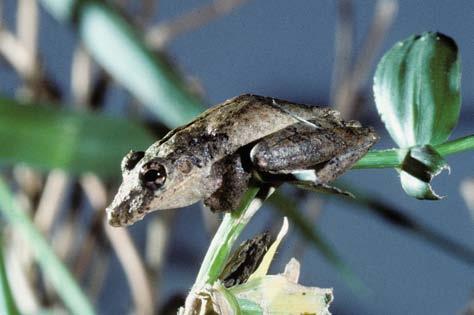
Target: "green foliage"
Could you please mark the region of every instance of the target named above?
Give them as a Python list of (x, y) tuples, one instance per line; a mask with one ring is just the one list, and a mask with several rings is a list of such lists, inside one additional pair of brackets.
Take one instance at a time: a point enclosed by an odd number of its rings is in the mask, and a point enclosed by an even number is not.
[(42, 0), (46, 8), (59, 19), (74, 21), (80, 38), (94, 59), (121, 84), (128, 89), (131, 93), (154, 113), (170, 128), (186, 123), (200, 113), (204, 108), (197, 98), (188, 91), (182, 78), (168, 62), (163, 54), (150, 52), (142, 39), (125, 19), (109, 6), (102, 1)]
[(131, 149), (145, 149), (153, 142), (153, 138), (142, 126), (125, 119), (94, 114), (76, 113), (35, 104), (34, 106), (20, 103), (10, 99), (0, 98), (0, 144), (3, 149), (0, 154), (0, 164), (24, 163), (42, 169), (62, 168), (72, 173), (79, 173), (88, 171), (104, 176), (120, 176), (119, 164), (122, 157)]
[(394, 141), (402, 148), (428, 144), (435, 145), (446, 141), (458, 120), (460, 108), (460, 61), (457, 46), (453, 39), (442, 34), (428, 32), (421, 35), (416, 35), (396, 44), (384, 56), (378, 65), (374, 79), (374, 92), (377, 108), (386, 127)]
[(460, 110), (460, 61), (457, 47), (454, 40), (442, 34), (428, 32), (421, 35), (416, 35), (396, 44), (384, 56), (378, 65), (374, 79), (374, 91), (377, 108), (388, 131), (396, 143), (403, 149), (407, 149), (401, 167), (401, 184), (407, 194), (420, 199), (437, 199), (441, 198), (432, 190), (430, 184), (431, 179), (448, 166), (441, 156), (431, 146), (440, 144), (447, 140), (452, 130), (457, 123)]
[(56, 255), (51, 247), (35, 226), (26, 213), (19, 206), (5, 182), (0, 177), (0, 211), (9, 223), (28, 243), (35, 256), (36, 260), (42, 269), (48, 282), (52, 284), (58, 294), (72, 313), (80, 315), (91, 315), (95, 314), (93, 308), (75, 280), (68, 270)]
[(256, 187), (250, 187), (244, 196), (238, 208), (230, 213), (226, 213), (209, 247), (200, 269), (194, 285), (196, 287), (201, 287), (205, 284), (212, 284), (217, 280), (223, 269), (235, 241), (257, 210), (259, 206), (252, 205), (257, 195), (260, 191), (260, 188)]
[(9, 282), (7, 276), (7, 274), (3, 252), (3, 243), (0, 239), (0, 314), (13, 315), (20, 314), (18, 310), (10, 288)]
[[(386, 149), (384, 150), (374, 150), (370, 151), (352, 167), (353, 169), (376, 168), (400, 168), (409, 150), (405, 149)], [(433, 146), (436, 151), (443, 157), (453, 154), (462, 152), (474, 149), (474, 135), (471, 135), (463, 137), (437, 145)]]

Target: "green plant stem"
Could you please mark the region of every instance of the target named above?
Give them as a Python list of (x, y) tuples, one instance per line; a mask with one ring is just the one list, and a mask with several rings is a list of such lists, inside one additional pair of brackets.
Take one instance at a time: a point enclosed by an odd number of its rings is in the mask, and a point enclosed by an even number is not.
[[(202, 264), (193, 288), (196, 289), (202, 288), (205, 284), (213, 284), (218, 278), (235, 241), (249, 221), (262, 204), (252, 204), (260, 190), (258, 187), (253, 186), (249, 188), (238, 209), (234, 212), (225, 214), (224, 218), (210, 245)], [(370, 151), (365, 157), (359, 161), (354, 168), (388, 168), (399, 167), (404, 153), (406, 149), (391, 149), (387, 150)], [(468, 150), (474, 149), (474, 134), (435, 146), (435, 149), (443, 156)]]
[[(354, 165), (353, 169), (380, 168), (395, 168), (400, 167), (407, 149), (390, 149), (386, 150), (374, 150), (369, 152), (360, 160)], [(474, 135), (470, 135), (433, 146), (443, 157), (452, 154), (474, 149)]]
[(198, 290), (206, 284), (213, 284), (218, 278), (235, 241), (250, 220), (260, 207), (262, 202), (253, 203), (258, 200), (255, 198), (261, 189), (255, 186), (251, 186), (247, 191), (241, 202), (240, 206), (235, 211), (225, 214), (223, 219), (208, 249), (200, 269), (193, 288)]
[(66, 267), (55, 254), (53, 250), (43, 236), (38, 230), (28, 216), (15, 201), (9, 187), (0, 176), (0, 210), (3, 216), (30, 245), (36, 260), (41, 267), (44, 273), (45, 279), (52, 284), (56, 291), (72, 314), (89, 315), (95, 314), (92, 306), (76, 281)]
[(435, 148), (442, 156), (444, 156), (469, 150), (473, 150), (474, 148), (474, 135), (470, 135), (468, 136), (463, 137), (450, 141), (449, 141), (439, 145), (436, 145)]

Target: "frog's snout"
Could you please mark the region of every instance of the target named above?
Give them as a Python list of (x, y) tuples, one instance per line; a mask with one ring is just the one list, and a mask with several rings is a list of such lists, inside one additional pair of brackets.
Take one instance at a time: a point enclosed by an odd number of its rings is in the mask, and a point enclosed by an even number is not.
[(110, 225), (114, 227), (118, 227), (122, 226), (120, 217), (118, 212), (116, 210), (115, 212), (113, 208), (108, 207), (107, 209), (106, 207), (107, 221), (109, 224)]
[(135, 221), (132, 222), (125, 214), (125, 212), (121, 211), (117, 211), (116, 209), (108, 207), (107, 209), (106, 207), (107, 218), (108, 224), (114, 227), (124, 227), (133, 224)]
[(126, 194), (125, 195), (120, 189), (119, 192), (115, 197), (111, 204), (106, 208), (107, 220), (110, 225), (116, 227), (122, 227), (131, 225), (137, 221), (141, 220), (145, 216), (147, 207), (148, 197), (137, 191)]

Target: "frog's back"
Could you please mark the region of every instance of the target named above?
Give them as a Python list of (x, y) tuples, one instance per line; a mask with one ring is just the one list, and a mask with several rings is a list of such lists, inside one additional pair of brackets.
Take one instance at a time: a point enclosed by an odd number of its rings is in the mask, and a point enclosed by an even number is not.
[(210, 109), (202, 114), (198, 119), (202, 116), (202, 120), (196, 123), (204, 125), (209, 134), (218, 133), (225, 133), (239, 147), (257, 140), (293, 124), (300, 122), (300, 119), (318, 121), (320, 125), (338, 123), (340, 119), (337, 112), (328, 108), (324, 108), (302, 104), (291, 103), (287, 101), (273, 98), (249, 94), (245, 94), (228, 100)]
[(192, 138), (204, 137), (210, 141), (222, 141), (226, 141), (215, 145), (223, 147), (215, 153), (223, 156), (235, 151), (243, 146), (262, 138), (300, 121), (299, 119), (317, 121), (319, 126), (324, 127), (339, 122), (340, 118), (337, 112), (328, 108), (323, 108), (301, 104), (291, 103), (287, 101), (255, 95), (245, 94), (228, 100), (205, 111), (189, 124), (176, 129), (171, 132), (156, 144), (165, 155), (169, 153), (182, 145), (188, 145)]

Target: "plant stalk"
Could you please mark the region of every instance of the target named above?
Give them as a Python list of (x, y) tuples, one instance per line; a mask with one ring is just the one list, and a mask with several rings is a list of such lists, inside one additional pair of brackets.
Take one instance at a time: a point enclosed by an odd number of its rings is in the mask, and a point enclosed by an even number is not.
[(200, 289), (206, 284), (213, 284), (218, 278), (235, 241), (252, 217), (262, 205), (262, 201), (255, 198), (261, 189), (256, 186), (251, 186), (243, 197), (239, 208), (232, 212), (226, 213), (208, 249), (192, 289)]
[[(353, 169), (382, 168), (396, 168), (400, 167), (407, 149), (388, 149), (386, 150), (374, 150), (369, 152), (353, 166)], [(443, 157), (451, 154), (458, 153), (469, 150), (474, 150), (474, 135), (470, 135), (433, 146)]]

